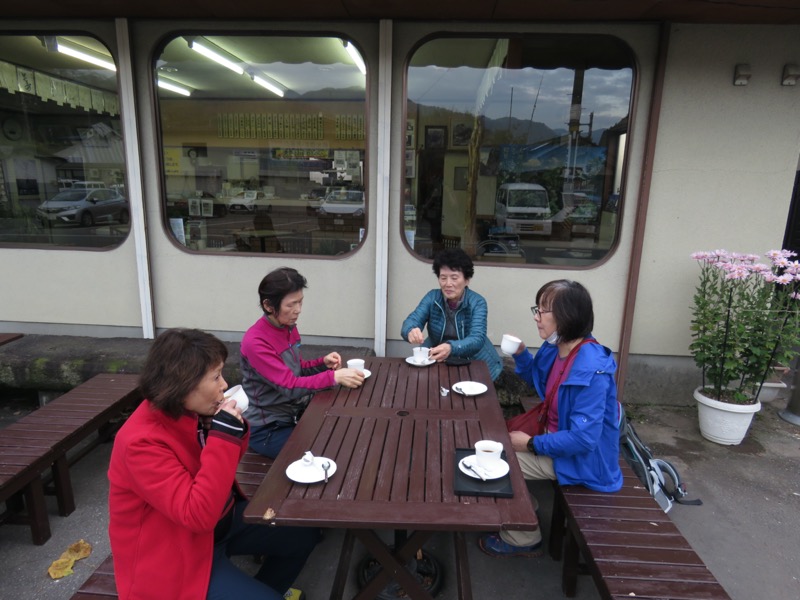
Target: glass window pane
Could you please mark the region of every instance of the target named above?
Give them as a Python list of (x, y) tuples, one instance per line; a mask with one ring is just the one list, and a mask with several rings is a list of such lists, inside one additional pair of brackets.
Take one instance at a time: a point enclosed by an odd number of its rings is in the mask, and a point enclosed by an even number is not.
[(366, 228), (364, 170), (366, 145), (365, 74), (359, 53), (349, 41), (336, 37), (298, 37), (207, 34), (176, 37), (168, 42), (156, 62), (163, 155), (164, 214), (175, 241), (193, 251), (338, 255), (355, 249), (362, 242)]
[(125, 168), (115, 65), (109, 49), (93, 37), (55, 35), (51, 32), (43, 35), (0, 35), (0, 246), (59, 246), (97, 248), (111, 248), (123, 242), (129, 233), (130, 209), (125, 193)]
[(611, 249), (617, 234), (617, 218), (632, 89), (633, 63), (628, 47), (615, 38), (600, 36), (559, 36), (533, 35), (519, 38), (437, 38), (422, 44), (413, 54), (409, 62), (405, 150), (406, 196), (403, 209), (406, 240), (415, 253), (428, 258), (441, 247), (460, 246), (481, 262), (588, 266), (602, 259)]

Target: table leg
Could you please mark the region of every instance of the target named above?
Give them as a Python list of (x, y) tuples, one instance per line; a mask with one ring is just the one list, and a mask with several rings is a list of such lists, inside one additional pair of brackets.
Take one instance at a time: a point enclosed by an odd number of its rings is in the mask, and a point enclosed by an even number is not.
[(458, 596), (460, 600), (472, 600), (472, 591), (466, 540), (464, 532), (454, 532), (455, 565), (458, 589)]
[(415, 600), (432, 600), (432, 596), (428, 592), (407, 569), (405, 565), (434, 533), (427, 531), (418, 531), (412, 534), (403, 546), (392, 553), (391, 548), (384, 543), (374, 531), (366, 530), (353, 530), (353, 534), (362, 542), (371, 556), (380, 563), (383, 567), (367, 585), (355, 596), (354, 600), (365, 600), (375, 598), (391, 579), (401, 585), (408, 598)]
[(337, 569), (329, 598), (332, 600), (339, 600), (343, 597), (353, 550), (355, 538), (351, 530), (346, 530), (343, 542)]

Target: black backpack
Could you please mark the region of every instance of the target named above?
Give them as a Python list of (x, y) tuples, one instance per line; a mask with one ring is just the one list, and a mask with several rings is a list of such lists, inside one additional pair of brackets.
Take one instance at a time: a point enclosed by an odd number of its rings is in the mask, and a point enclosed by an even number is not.
[(665, 512), (669, 512), (674, 503), (697, 505), (701, 505), (702, 501), (698, 499), (690, 500), (686, 499), (687, 494), (685, 486), (674, 466), (666, 460), (655, 458), (649, 448), (642, 442), (620, 404), (620, 452), (630, 466), (659, 505)]

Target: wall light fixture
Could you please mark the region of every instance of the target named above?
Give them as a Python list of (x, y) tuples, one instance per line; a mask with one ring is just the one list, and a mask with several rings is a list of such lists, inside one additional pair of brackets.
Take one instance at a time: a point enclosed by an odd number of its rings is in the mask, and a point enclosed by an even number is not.
[(781, 84), (783, 86), (795, 86), (800, 78), (800, 67), (796, 64), (785, 64), (783, 70)]
[(197, 38), (188, 40), (189, 47), (200, 54), (235, 72), (240, 75), (244, 74), (244, 69), (227, 58), (222, 55), (219, 51), (211, 48), (209, 43), (204, 40), (200, 42)]
[(252, 77), (253, 81), (258, 84), (280, 97), (284, 97), (284, 91), (274, 84), (264, 78), (253, 74)]
[(350, 42), (346, 40), (345, 44), (345, 48), (348, 53), (357, 67), (363, 75), (366, 75), (366, 67), (362, 57), (356, 47)]
[(751, 70), (749, 64), (736, 64), (734, 72), (733, 85), (738, 86), (744, 86), (748, 85), (751, 75)]
[(109, 56), (100, 54), (77, 44), (68, 44), (61, 40), (56, 39), (56, 48), (58, 52), (111, 71), (117, 70), (112, 58)]
[(191, 90), (184, 87), (173, 82), (168, 81), (159, 77), (157, 81), (158, 87), (168, 90), (183, 96), (187, 96), (187, 97), (191, 95)]

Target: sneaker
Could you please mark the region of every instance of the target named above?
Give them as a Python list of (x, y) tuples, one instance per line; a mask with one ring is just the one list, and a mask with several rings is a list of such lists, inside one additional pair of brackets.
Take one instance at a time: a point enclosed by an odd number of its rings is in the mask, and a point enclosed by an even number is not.
[(479, 538), (479, 545), (481, 550), (485, 553), (493, 557), (540, 557), (543, 555), (542, 542), (529, 546), (513, 546), (507, 543), (496, 533), (492, 533), (483, 536)]
[(285, 593), (283, 597), (286, 600), (304, 600), (305, 596), (301, 590), (294, 588), (289, 588)]

